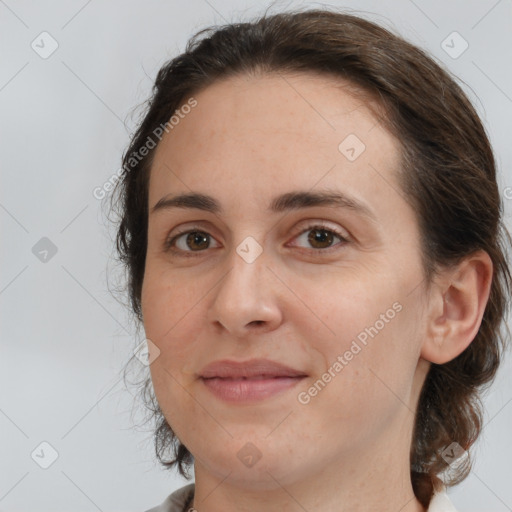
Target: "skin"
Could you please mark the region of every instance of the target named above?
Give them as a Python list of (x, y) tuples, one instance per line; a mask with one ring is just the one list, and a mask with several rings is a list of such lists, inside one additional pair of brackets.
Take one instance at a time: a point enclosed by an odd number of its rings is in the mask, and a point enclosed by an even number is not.
[[(400, 143), (379, 124), (367, 107), (369, 99), (355, 98), (345, 83), (310, 74), (239, 76), (219, 81), (194, 95), (198, 103), (162, 140), (156, 150), (149, 183), (148, 247), (142, 294), (142, 306), (146, 335), (161, 351), (150, 367), (155, 393), (170, 426), (195, 457), (195, 507), (199, 512), (228, 511), (425, 511), (412, 492), (409, 461), (414, 415), (419, 394), (431, 362), (442, 364), (461, 354), (477, 333), (489, 292), (493, 264), (486, 253), (476, 253), (455, 268), (442, 270), (430, 288), (426, 286), (421, 261), (417, 218), (398, 185), (397, 170), (400, 165)], [(224, 358), (242, 361), (262, 357), (302, 370), (309, 376), (292, 389), (250, 405), (229, 404), (213, 396), (196, 375), (207, 364)], [(316, 191), (328, 189), (350, 195), (373, 212), (373, 221), (351, 209), (318, 206), (278, 213), (266, 211), (276, 195), (299, 190)], [(306, 392), (351, 346), (358, 334), (374, 324), (397, 302), (402, 308), (366, 344), (307, 405), (298, 401), (299, 392)], [(222, 205), (222, 214), (182, 208), (150, 211), (163, 196), (193, 192), (211, 195)], [(319, 221), (344, 234), (347, 240), (313, 244), (307, 238)], [(177, 234), (177, 229), (206, 232), (208, 242), (201, 247), (181, 236), (174, 252), (164, 251), (165, 240)], [(337, 147), (350, 134), (355, 134), (367, 148), (352, 162)], [(235, 249), (248, 237), (253, 237), (264, 251), (250, 264)], [(262, 456), (251, 468), (241, 463), (236, 453), (251, 442)]]

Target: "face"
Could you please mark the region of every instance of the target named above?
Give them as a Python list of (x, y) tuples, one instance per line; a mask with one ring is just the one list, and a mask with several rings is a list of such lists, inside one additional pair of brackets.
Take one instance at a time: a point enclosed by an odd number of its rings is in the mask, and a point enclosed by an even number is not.
[[(354, 98), (342, 82), (308, 74), (279, 76), (241, 76), (217, 82), (194, 96), (196, 103), (165, 136), (157, 148), (149, 182), (148, 246), (142, 294), (142, 307), (146, 336), (161, 351), (150, 367), (156, 396), (170, 426), (196, 458), (196, 478), (199, 471), (257, 488), (300, 481), (313, 472), (344, 470), (366, 461), (367, 467), (379, 459), (381, 446), (392, 446), (408, 460), (416, 400), (426, 371), (420, 356), (424, 319), (423, 282), (417, 221), (398, 184), (399, 142), (381, 126), (367, 108), (367, 100)], [(183, 194), (204, 196), (172, 201)]]

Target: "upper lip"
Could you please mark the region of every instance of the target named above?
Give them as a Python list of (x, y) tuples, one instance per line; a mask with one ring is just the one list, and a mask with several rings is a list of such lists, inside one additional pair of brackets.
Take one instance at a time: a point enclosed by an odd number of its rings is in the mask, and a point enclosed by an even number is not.
[(306, 377), (305, 372), (287, 366), (277, 362), (266, 359), (251, 359), (253, 360), (239, 362), (230, 360), (221, 360), (213, 362), (205, 366), (199, 374), (200, 378), (208, 379), (209, 378), (227, 378), (278, 377)]

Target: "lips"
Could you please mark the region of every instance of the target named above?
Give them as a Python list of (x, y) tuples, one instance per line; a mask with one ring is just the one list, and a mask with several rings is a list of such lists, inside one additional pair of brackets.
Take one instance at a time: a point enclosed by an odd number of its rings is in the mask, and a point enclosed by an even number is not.
[(278, 377), (292, 377), (307, 376), (304, 372), (267, 359), (255, 359), (245, 362), (238, 362), (225, 360), (214, 362), (206, 366), (200, 373), (200, 377), (206, 379), (212, 378), (233, 379), (237, 379), (246, 378), (246, 379)]
[(218, 361), (209, 364), (201, 370), (199, 376), (206, 388), (218, 398), (230, 402), (247, 402), (259, 400), (275, 395), (293, 387), (308, 375), (304, 372), (268, 359), (254, 359), (246, 362), (239, 362), (226, 360)]

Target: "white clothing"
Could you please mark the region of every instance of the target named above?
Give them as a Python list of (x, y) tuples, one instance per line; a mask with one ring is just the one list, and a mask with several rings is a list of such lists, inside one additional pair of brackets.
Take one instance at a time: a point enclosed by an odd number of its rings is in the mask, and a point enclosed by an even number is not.
[[(147, 512), (187, 512), (191, 507), (190, 505), (186, 508), (187, 503), (191, 503), (195, 487), (195, 483), (191, 483), (177, 490), (167, 497), (163, 503), (146, 511)], [(444, 487), (433, 495), (427, 512), (457, 512), (457, 511), (446, 494), (446, 488)]]

